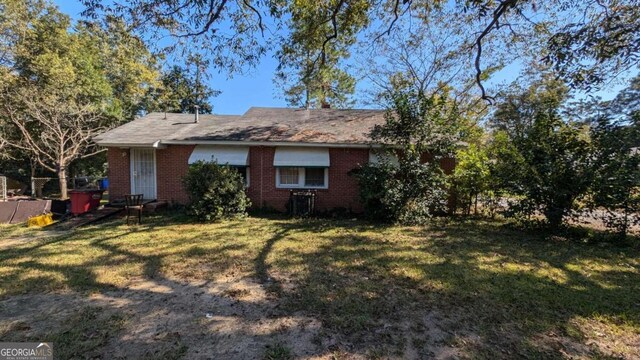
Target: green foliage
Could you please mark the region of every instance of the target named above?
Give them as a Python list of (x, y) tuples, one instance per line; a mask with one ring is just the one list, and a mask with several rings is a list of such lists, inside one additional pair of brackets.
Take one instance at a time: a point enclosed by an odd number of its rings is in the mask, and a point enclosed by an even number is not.
[(357, 179), (360, 199), (365, 211), (365, 215), (371, 219), (389, 222), (393, 222), (395, 218), (393, 210), (388, 203), (388, 198), (389, 184), (395, 172), (393, 168), (389, 166), (376, 166), (372, 164), (366, 164), (351, 172)]
[[(409, 18), (413, 27), (419, 28), (430, 22), (446, 27), (461, 21), (469, 26), (452, 36), (465, 39), (462, 49), (474, 57), (474, 69), (465, 70), (474, 76), (485, 100), (491, 99), (482, 85), (488, 69), (520, 59), (539, 61), (541, 56), (565, 79), (573, 85), (589, 89), (595, 84), (602, 83), (638, 65), (640, 26), (637, 21), (640, 11), (636, 0), (590, 1), (551, 0), (545, 1), (524, 0), (388, 1), (350, 1), (324, 0), (230, 2), (226, 0), (132, 0), (119, 2), (115, 7), (110, 0), (80, 0), (87, 8), (86, 15), (95, 17), (106, 14), (122, 17), (139, 32), (164, 45), (168, 36), (175, 40), (161, 50), (186, 50), (197, 49), (207, 56), (219, 70), (232, 73), (242, 69), (243, 65), (255, 65), (264, 53), (279, 40), (296, 50), (300, 57), (291, 56), (284, 65), (299, 70), (306, 68), (306, 57), (323, 60), (333, 57), (334, 44), (346, 44), (371, 29), (374, 43), (390, 35), (401, 20)], [(282, 40), (270, 37), (261, 42), (258, 38), (284, 28), (288, 30)], [(441, 22), (433, 13), (443, 8), (453, 9)], [(296, 74), (296, 79), (309, 79), (306, 75)], [(265, 32), (268, 23), (275, 31)], [(442, 49), (435, 54), (446, 54), (448, 49)], [(312, 71), (320, 75), (320, 67)], [(487, 57), (494, 61), (485, 64)]]
[[(187, 67), (183, 67), (176, 65), (172, 66), (168, 71), (162, 73), (160, 87), (150, 90), (147, 100), (146, 111), (151, 112), (155, 111), (162, 112), (190, 113), (194, 111), (196, 104), (199, 108), (199, 112), (205, 114), (209, 114), (213, 112), (213, 108), (209, 101), (211, 97), (218, 96), (221, 92), (211, 88), (200, 79), (203, 71), (200, 59), (195, 57), (188, 62)], [(190, 67), (195, 67), (195, 70), (191, 70)]]
[(502, 96), (501, 100), (492, 116), (489, 120), (489, 125), (494, 129), (505, 132), (511, 138), (521, 138), (525, 136), (526, 131), (531, 128), (536, 114), (544, 112), (553, 112), (558, 110), (568, 96), (568, 88), (560, 81), (556, 79), (553, 74), (547, 73), (533, 75), (535, 76), (539, 75), (539, 78), (534, 80), (525, 88), (520, 87), (519, 84), (513, 84), (514, 88)]
[(613, 122), (607, 119), (600, 119), (591, 131), (596, 150), (594, 155), (595, 161), (595, 174), (593, 186), (593, 206), (603, 208), (607, 211), (603, 219), (608, 227), (618, 232), (624, 238), (630, 227), (635, 224), (640, 224), (640, 177), (640, 153), (634, 145), (640, 137), (640, 112), (634, 114), (629, 124), (622, 124)]
[(109, 17), (100, 22), (80, 22), (74, 25), (69, 17), (47, 1), (16, 2), (12, 0), (0, 0), (0, 9), (4, 10), (0, 19), (0, 78), (0, 146), (5, 148), (4, 153), (15, 159), (29, 159), (40, 167), (57, 174), (60, 179), (60, 189), (64, 198), (66, 184), (63, 179), (71, 163), (92, 155), (96, 150), (91, 139), (100, 132), (132, 118), (139, 112), (141, 103), (149, 87), (155, 86), (158, 75), (156, 62), (140, 38), (134, 36), (120, 19)]
[(318, 108), (325, 104), (340, 108), (349, 108), (353, 102), (350, 96), (355, 92), (355, 79), (347, 72), (341, 68), (341, 61), (350, 57), (349, 47), (356, 41), (355, 30), (368, 21), (366, 11), (368, 6), (366, 1), (359, 0), (354, 2), (347, 15), (349, 22), (344, 22), (339, 30), (340, 35), (328, 40), (327, 35), (332, 32), (332, 26), (330, 22), (319, 22), (318, 19), (330, 16), (332, 4), (314, 1), (301, 1), (289, 4), (287, 8), (291, 15), (286, 24), (291, 30), (287, 38), (281, 40), (282, 45), (277, 54), (279, 64), (276, 74), (276, 82), (282, 87), (285, 98), (290, 105), (311, 108)]
[(206, 162), (200, 161), (190, 165), (188, 172), (182, 180), (184, 189), (188, 193), (190, 200), (188, 208), (189, 213), (201, 221), (215, 221), (220, 219), (245, 216), (247, 208), (251, 205), (246, 193), (241, 175), (234, 169), (228, 166), (221, 166), (214, 162)]
[(511, 211), (516, 215), (524, 215), (529, 216), (539, 212), (544, 215), (548, 224), (553, 228), (559, 227), (567, 215), (578, 206), (576, 200), (585, 195), (591, 184), (592, 174), (591, 160), (592, 154), (592, 147), (581, 126), (563, 122), (555, 111), (543, 111), (536, 114), (530, 127), (524, 129), (523, 136), (516, 137), (498, 136), (495, 151), (497, 162), (494, 173), (502, 188), (518, 198), (511, 206)]
[(463, 210), (466, 214), (470, 213), (472, 205), (475, 203), (475, 213), (477, 209), (478, 196), (485, 193), (489, 190), (491, 178), (489, 156), (486, 148), (481, 147), (475, 144), (470, 144), (469, 146), (458, 151), (456, 157), (457, 162), (453, 177), (453, 182), (458, 203), (462, 206)]
[(369, 218), (381, 221), (411, 225), (416, 224), (423, 224), (436, 214), (446, 212), (447, 207), (448, 189), (447, 179), (439, 164), (434, 162), (422, 163), (419, 159), (410, 159), (406, 158), (401, 160), (399, 167), (382, 164), (368, 164), (360, 167), (353, 173), (358, 180), (360, 195), (366, 214)]
[[(363, 166), (354, 172), (359, 182), (361, 198), (367, 214), (377, 219), (407, 224), (423, 223), (437, 213), (446, 211), (448, 192), (448, 181), (440, 165), (440, 160), (453, 154), (454, 149), (461, 135), (460, 119), (455, 107), (445, 95), (434, 94), (426, 97), (423, 93), (407, 91), (394, 93), (390, 98), (391, 104), (386, 116), (385, 124), (375, 127), (372, 133), (374, 139), (389, 146), (379, 165), (371, 164)], [(398, 155), (398, 164), (394, 165), (388, 158), (393, 155)]]
[(389, 108), (385, 116), (385, 124), (374, 127), (372, 134), (373, 139), (384, 144), (396, 146), (401, 148), (403, 157), (416, 158), (428, 152), (434, 156), (434, 160), (439, 160), (446, 155), (452, 155), (464, 131), (461, 118), (456, 105), (448, 96), (446, 92), (429, 94), (410, 90), (406, 91), (399, 91), (389, 96)]
[[(640, 53), (640, 23), (638, 19), (640, 15), (640, 8), (637, 1), (623, 1), (611, 1), (592, 7), (588, 5), (580, 16), (573, 17), (572, 21), (557, 30), (548, 40), (548, 55), (546, 59), (548, 63), (552, 64), (556, 72), (565, 78), (571, 85), (589, 90), (615, 75), (638, 66), (638, 57)], [(564, 9), (571, 11), (579, 10), (580, 6), (575, 4)]]

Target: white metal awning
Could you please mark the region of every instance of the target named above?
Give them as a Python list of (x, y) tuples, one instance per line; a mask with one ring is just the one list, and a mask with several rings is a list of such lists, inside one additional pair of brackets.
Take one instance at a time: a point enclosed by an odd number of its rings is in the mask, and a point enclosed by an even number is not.
[(189, 158), (188, 164), (192, 164), (200, 160), (208, 162), (215, 161), (221, 165), (244, 166), (249, 166), (249, 161), (248, 157), (249, 151), (249, 147), (243, 146), (226, 146), (204, 145), (197, 145)]
[(390, 165), (397, 166), (399, 165), (399, 161), (397, 155), (387, 150), (386, 152), (381, 149), (372, 149), (369, 153), (369, 162), (373, 164), (380, 164), (385, 157), (389, 161)]
[(275, 152), (274, 161), (274, 166), (279, 167), (329, 167), (330, 163), (329, 148), (309, 148), (281, 147), (277, 147)]

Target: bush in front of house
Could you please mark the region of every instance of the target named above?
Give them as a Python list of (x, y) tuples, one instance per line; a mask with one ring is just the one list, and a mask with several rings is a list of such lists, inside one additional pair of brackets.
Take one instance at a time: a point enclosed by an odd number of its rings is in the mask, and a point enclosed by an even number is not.
[(366, 164), (357, 169), (354, 174), (358, 180), (361, 200), (367, 217), (374, 220), (409, 225), (424, 224), (436, 214), (446, 212), (448, 193), (448, 186), (446, 177), (439, 165), (432, 163), (421, 163), (418, 158), (413, 161), (409, 159), (403, 159), (398, 167), (387, 164)]
[[(375, 126), (371, 133), (372, 139), (378, 143), (390, 145), (382, 149), (381, 156), (377, 164), (368, 164), (361, 167), (354, 174), (358, 179), (361, 199), (366, 213), (370, 218), (409, 225), (426, 223), (435, 214), (446, 212), (449, 183), (439, 161), (452, 155), (467, 126), (457, 107), (456, 102), (450, 99), (447, 90), (427, 95), (423, 91), (400, 91), (389, 94), (388, 98), (389, 104), (384, 123)], [(425, 155), (430, 155), (430, 160), (425, 163)], [(398, 161), (392, 161), (395, 156)]]
[(188, 213), (201, 221), (213, 221), (227, 218), (242, 217), (246, 215), (246, 211), (251, 205), (250, 201), (246, 194), (242, 177), (235, 169), (228, 166), (221, 166), (214, 162), (199, 161), (191, 165), (186, 175), (182, 180), (184, 188), (190, 199), (190, 203), (187, 207)]

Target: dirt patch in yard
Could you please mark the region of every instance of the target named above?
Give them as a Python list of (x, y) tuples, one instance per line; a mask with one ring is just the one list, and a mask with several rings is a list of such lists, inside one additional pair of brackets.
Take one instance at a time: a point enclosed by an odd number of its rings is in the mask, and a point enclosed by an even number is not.
[[(278, 310), (278, 300), (267, 295), (260, 285), (247, 279), (220, 279), (208, 282), (185, 283), (168, 280), (133, 280), (127, 289), (88, 294), (72, 292), (61, 294), (40, 294), (25, 296), (15, 296), (0, 302), (2, 338), (19, 340), (55, 338), (58, 333), (65, 332), (78, 325), (70, 321), (80, 322), (92, 319), (73, 319), (79, 309), (96, 309), (102, 315), (94, 320), (103, 321), (105, 316), (117, 315), (125, 320), (124, 325), (109, 333), (99, 351), (101, 358), (173, 358), (178, 357), (193, 358), (261, 358), (267, 346), (277, 342), (286, 343), (297, 356), (310, 357), (318, 354), (317, 346), (312, 343), (322, 325), (318, 320), (299, 314), (282, 314)], [(74, 346), (78, 346), (83, 337), (92, 338), (90, 331), (76, 340)], [(104, 324), (95, 324), (96, 330)]]
[(364, 359), (381, 356), (396, 358), (430, 358), (441, 359), (454, 358), (460, 355), (459, 351), (448, 345), (454, 335), (441, 327), (447, 320), (434, 312), (421, 318), (404, 321), (399, 327), (391, 323), (382, 328), (385, 336), (394, 336), (404, 342), (396, 355), (380, 352), (376, 344), (356, 346), (346, 337), (331, 333), (319, 320), (304, 314), (284, 311), (280, 300), (251, 278), (223, 277), (215, 280), (188, 283), (164, 279), (160, 280), (137, 279), (132, 281), (126, 289), (87, 294), (78, 292), (55, 293), (12, 296), (0, 302), (0, 336), (7, 341), (56, 341), (56, 350), (70, 357), (86, 357), (112, 359), (136, 358), (237, 359), (262, 359), (275, 346), (284, 347), (289, 355), (295, 358), (320, 359)]

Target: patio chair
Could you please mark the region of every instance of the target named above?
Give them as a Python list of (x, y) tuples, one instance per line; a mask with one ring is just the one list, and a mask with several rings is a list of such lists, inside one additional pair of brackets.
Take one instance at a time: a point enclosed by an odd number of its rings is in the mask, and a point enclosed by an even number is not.
[(143, 201), (143, 194), (129, 194), (125, 196), (125, 209), (127, 212), (126, 224), (129, 225), (129, 218), (132, 210), (137, 211), (138, 219), (138, 224), (141, 224), (141, 216), (143, 208), (142, 199)]

